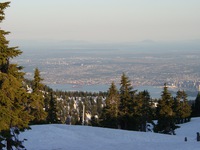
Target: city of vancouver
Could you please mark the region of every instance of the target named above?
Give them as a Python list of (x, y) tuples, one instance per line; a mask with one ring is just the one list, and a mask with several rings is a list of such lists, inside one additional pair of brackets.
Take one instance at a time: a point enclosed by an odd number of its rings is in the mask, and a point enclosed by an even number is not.
[(146, 0), (142, 1), (128, 0), (118, 1), (114, 0), (104, 1), (78, 0), (42, 1), (36, 0), (29, 3), (25, 0), (17, 1), (2, 0), (0, 4), (0, 150), (88, 150), (119, 150), (123, 149), (130, 150), (197, 150), (200, 146), (200, 20), (200, 1), (196, 0), (187, 1), (181, 0), (168, 1)]

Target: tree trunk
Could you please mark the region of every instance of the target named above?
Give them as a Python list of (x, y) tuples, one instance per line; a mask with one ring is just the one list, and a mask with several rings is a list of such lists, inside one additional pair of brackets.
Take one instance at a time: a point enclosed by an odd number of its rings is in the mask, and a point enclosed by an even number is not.
[(8, 138), (6, 139), (7, 145), (6, 144), (7, 150), (12, 150), (12, 139)]

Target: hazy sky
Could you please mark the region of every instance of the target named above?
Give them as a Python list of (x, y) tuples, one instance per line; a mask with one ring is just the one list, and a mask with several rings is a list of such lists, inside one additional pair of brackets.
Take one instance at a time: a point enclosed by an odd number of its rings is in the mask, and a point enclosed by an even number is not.
[(42, 39), (65, 40), (76, 40), (108, 42), (132, 42), (146, 40), (166, 41), (181, 40), (187, 40), (200, 39), (200, 0), (11, 0), (11, 7), (6, 10), (6, 19), (3, 23), (3, 29), (13, 32), (10, 37), (12, 39)]

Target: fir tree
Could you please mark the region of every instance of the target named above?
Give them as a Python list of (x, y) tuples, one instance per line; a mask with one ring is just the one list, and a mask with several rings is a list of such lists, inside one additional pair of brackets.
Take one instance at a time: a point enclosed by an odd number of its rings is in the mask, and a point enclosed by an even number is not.
[(200, 93), (199, 91), (196, 97), (195, 102), (193, 106), (193, 110), (192, 115), (195, 117), (200, 117)]
[(118, 122), (119, 110), (119, 106), (120, 98), (119, 93), (113, 81), (108, 91), (108, 96), (105, 101), (105, 106), (103, 110), (103, 124), (105, 127), (118, 128), (119, 120)]
[[(18, 56), (22, 53), (21, 51), (17, 49), (19, 47), (9, 47), (9, 42), (6, 38), (5, 36), (9, 34), (11, 32), (7, 32), (1, 29), (0, 30), (0, 53), (1, 51), (0, 58), (0, 71), (3, 73), (8, 73), (9, 67), (10, 59)], [(4, 10), (9, 6), (9, 2), (4, 2), (6, 3), (0, 3), (0, 24), (5, 18)]]
[(187, 121), (191, 114), (191, 108), (189, 104), (188, 105), (187, 94), (186, 95), (185, 91), (179, 91), (181, 90), (177, 91), (177, 93), (174, 104), (174, 109), (176, 121), (176, 123), (183, 123)]
[(34, 74), (34, 79), (32, 83), (33, 85), (33, 93), (29, 94), (29, 107), (30, 105), (29, 109), (30, 113), (34, 118), (32, 122), (31, 123), (33, 124), (44, 123), (46, 120), (47, 115), (44, 109), (44, 96), (42, 91), (43, 89), (43, 84), (40, 82), (43, 80), (40, 76), (40, 72), (39, 72), (38, 68), (36, 68)]
[(34, 93), (41, 92), (41, 89), (42, 91), (44, 86), (41, 82), (44, 80), (41, 78), (40, 72), (38, 68), (36, 68), (34, 72), (33, 88), (33, 91)]
[(103, 100), (101, 96), (98, 96), (96, 99), (97, 115), (100, 116), (101, 115), (103, 107)]
[(155, 129), (156, 132), (160, 132), (168, 134), (174, 131), (175, 127), (175, 120), (174, 118), (175, 114), (173, 110), (173, 102), (174, 102), (172, 97), (168, 90), (166, 83), (164, 85), (163, 91), (161, 97), (161, 98), (158, 103), (157, 112), (158, 119), (158, 123)]
[(150, 95), (148, 91), (144, 90), (144, 91), (138, 93), (134, 102), (134, 117), (136, 121), (134, 122), (136, 122), (136, 126), (140, 127), (139, 128), (138, 130), (142, 131), (146, 131), (147, 122), (152, 122), (153, 114), (151, 107), (150, 99), (151, 101)]
[[(23, 85), (24, 73), (21, 71), (22, 67), (20, 67), (16, 64), (11, 64), (9, 60), (15, 57), (16, 57), (22, 53), (21, 51), (16, 48), (18, 47), (9, 47), (9, 41), (4, 37), (10, 33), (5, 31), (1, 29), (0, 30), (0, 149), (4, 149), (2, 148), (5, 147), (8, 149), (6, 150), (12, 150), (13, 148), (14, 147), (18, 149), (24, 149), (24, 147), (22, 143), (17, 137), (18, 134), (25, 129), (28, 128), (28, 124), (31, 119), (31, 117), (26, 110), (27, 102), (27, 95), (26, 90)], [(4, 12), (5, 8), (9, 6), (9, 2), (4, 2), (6, 3), (0, 3), (0, 23), (4, 20), (5, 16)], [(4, 141), (6, 141), (6, 145), (5, 143)]]
[(175, 98), (174, 105), (174, 109), (175, 115), (176, 123), (178, 123), (178, 124), (182, 122), (182, 116), (183, 112), (182, 105), (181, 99), (182, 101), (182, 92), (180, 91), (178, 91)]
[(131, 127), (132, 116), (133, 110), (133, 102), (134, 92), (132, 91), (133, 87), (132, 87), (129, 79), (125, 74), (124, 72), (121, 78), (121, 81), (120, 86), (121, 84), (120, 91), (120, 101), (119, 110), (120, 124), (122, 129), (130, 129)]
[(57, 112), (57, 102), (53, 94), (53, 92), (51, 92), (50, 95), (50, 99), (49, 103), (48, 114), (47, 119), (48, 123), (58, 123), (58, 119), (57, 114), (58, 110)]

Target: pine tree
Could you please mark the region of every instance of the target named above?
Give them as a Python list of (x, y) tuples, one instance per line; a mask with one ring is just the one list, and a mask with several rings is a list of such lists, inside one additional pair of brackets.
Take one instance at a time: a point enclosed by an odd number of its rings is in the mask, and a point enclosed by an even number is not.
[(103, 107), (103, 100), (101, 96), (98, 96), (96, 99), (97, 115), (100, 116), (101, 115)]
[(181, 99), (182, 101), (182, 93), (179, 89), (179, 91), (177, 91), (176, 97), (174, 103), (174, 109), (175, 115), (176, 123), (178, 123), (178, 124), (182, 122), (182, 116), (183, 112), (182, 105)]
[(175, 113), (176, 123), (183, 123), (187, 121), (191, 114), (191, 108), (189, 104), (188, 105), (187, 94), (186, 95), (185, 91), (179, 91), (181, 90), (177, 91), (177, 93), (174, 104), (174, 109)]
[(119, 106), (120, 98), (119, 93), (115, 84), (114, 83), (113, 81), (108, 91), (108, 96), (105, 101), (105, 106), (103, 110), (103, 126), (113, 128), (118, 128), (119, 120), (118, 122), (119, 118), (118, 120), (119, 112)]
[(49, 103), (48, 114), (47, 119), (48, 123), (58, 123), (58, 119), (57, 114), (58, 110), (57, 112), (57, 103), (55, 98), (53, 94), (53, 92), (51, 92), (50, 95), (50, 99)]
[(150, 95), (148, 91), (144, 90), (144, 91), (138, 93), (134, 102), (134, 118), (136, 119), (135, 123), (136, 121), (136, 126), (140, 127), (139, 128), (138, 130), (142, 131), (146, 131), (147, 122), (152, 122), (153, 114), (151, 107), (150, 99), (151, 101)]
[(187, 93), (186, 95), (185, 91), (182, 91), (182, 110), (183, 112), (181, 118), (182, 116), (182, 120), (183, 118), (185, 123), (186, 122), (190, 121), (191, 113), (192, 112), (191, 107), (189, 104), (187, 97)]
[(195, 102), (196, 103), (194, 103), (192, 115), (195, 117), (200, 117), (200, 93), (199, 91), (196, 97)]
[(132, 121), (133, 105), (134, 92), (132, 90), (133, 88), (128, 77), (127, 77), (124, 72), (121, 78), (121, 82), (120, 85), (121, 83), (120, 92), (120, 102), (119, 111), (120, 117), (119, 115), (120, 119), (120, 124), (122, 129), (130, 129), (132, 128), (132, 124), (134, 124), (130, 121)]
[[(14, 147), (18, 149), (24, 149), (24, 147), (22, 143), (17, 137), (21, 130), (22, 131), (28, 128), (28, 124), (31, 119), (31, 117), (26, 110), (27, 104), (27, 95), (26, 90), (23, 85), (24, 73), (21, 71), (22, 67), (21, 67), (16, 64), (12, 64), (10, 63), (10, 59), (11, 59), (18, 56), (22, 53), (17, 47), (9, 47), (9, 41), (4, 37), (10, 33), (5, 31), (1, 29), (0, 30), (0, 149), (4, 149), (2, 148), (5, 147), (8, 149), (6, 150), (12, 150), (13, 148)], [(4, 11), (9, 5), (9, 1), (4, 3), (0, 3), (0, 23), (4, 20), (5, 16)], [(6, 141), (6, 145), (5, 143), (4, 141)]]
[(175, 127), (175, 118), (174, 120), (175, 114), (173, 110), (173, 103), (174, 101), (171, 95), (171, 93), (169, 93), (168, 88), (166, 84), (165, 82), (163, 90), (161, 97), (161, 98), (158, 103), (157, 112), (158, 119), (158, 123), (154, 131), (161, 132), (168, 134), (174, 131)]
[(34, 117), (33, 121), (30, 123), (34, 124), (37, 124), (44, 123), (46, 120), (47, 115), (44, 109), (44, 96), (42, 91), (43, 89), (43, 84), (40, 82), (43, 80), (40, 75), (40, 73), (38, 69), (39, 68), (36, 68), (34, 74), (34, 79), (32, 85), (33, 83), (33, 91), (30, 95), (29, 93), (29, 107), (30, 105), (29, 110), (30, 114)]

